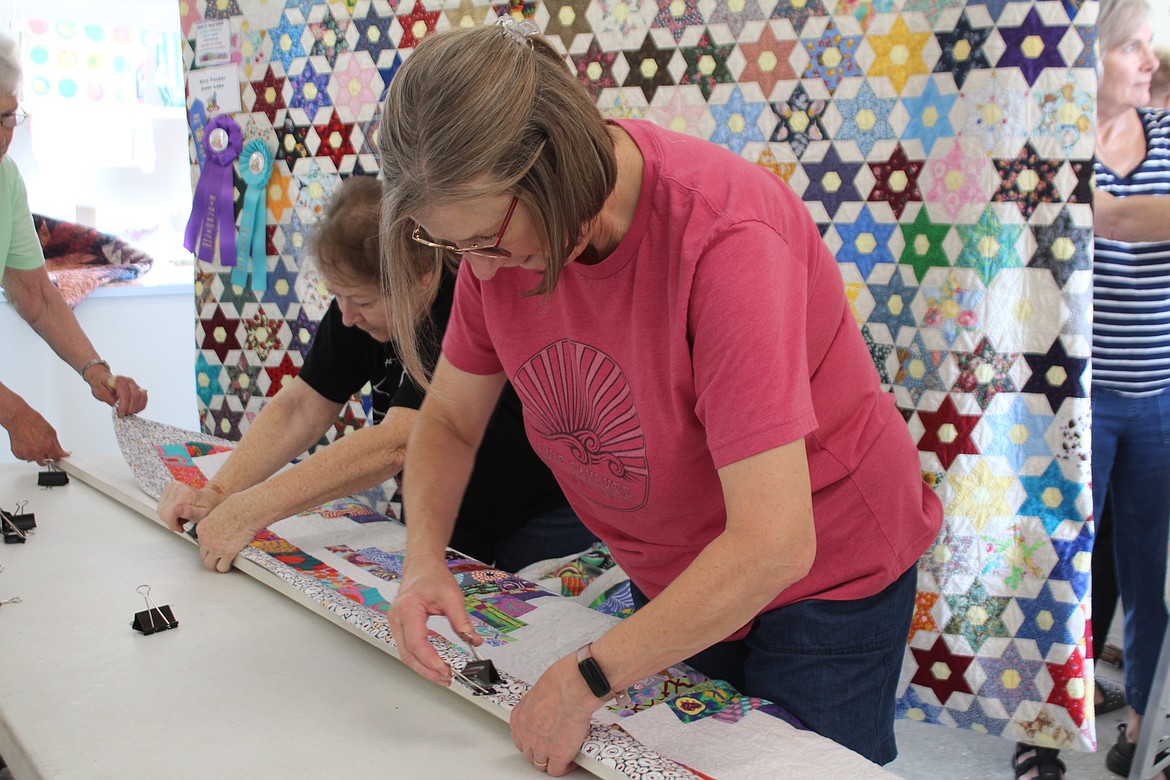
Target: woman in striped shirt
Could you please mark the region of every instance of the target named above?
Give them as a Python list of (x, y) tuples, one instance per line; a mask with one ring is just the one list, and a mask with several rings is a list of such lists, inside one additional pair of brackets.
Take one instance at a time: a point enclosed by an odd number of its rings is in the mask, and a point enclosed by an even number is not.
[(1095, 174), (1097, 193), (1095, 212), (1092, 372), (1092, 462), (1095, 517), (1100, 517), (1107, 487), (1114, 505), (1114, 544), (1119, 588), (1125, 612), (1125, 688), (1132, 711), (1105, 763), (1111, 771), (1128, 774), (1168, 620), (1163, 598), (1170, 530), (1170, 111), (1149, 109), (1151, 76), (1159, 66), (1151, 47), (1152, 35), (1147, 0), (1102, 0), (1099, 17), (1100, 80), (1098, 93)]

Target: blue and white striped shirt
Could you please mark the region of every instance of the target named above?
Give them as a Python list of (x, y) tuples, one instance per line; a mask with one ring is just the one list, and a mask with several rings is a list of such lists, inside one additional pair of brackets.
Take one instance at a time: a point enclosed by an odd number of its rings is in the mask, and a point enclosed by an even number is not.
[[(1132, 396), (1154, 395), (1170, 386), (1170, 242), (1135, 242), (1113, 241), (1095, 235), (1093, 270), (1093, 386)], [(1170, 111), (1139, 108), (1138, 112), (1146, 131), (1147, 153), (1144, 161), (1127, 176), (1121, 176), (1095, 161), (1094, 168), (1096, 188), (1119, 197), (1138, 195), (1160, 195), (1166, 197), (1166, 219), (1170, 222)]]

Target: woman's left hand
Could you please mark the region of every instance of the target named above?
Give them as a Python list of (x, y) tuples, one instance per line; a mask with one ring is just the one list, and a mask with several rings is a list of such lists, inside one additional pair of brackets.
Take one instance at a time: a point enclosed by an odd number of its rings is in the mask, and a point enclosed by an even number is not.
[(575, 657), (566, 656), (549, 667), (512, 711), (510, 721), (513, 743), (536, 768), (553, 776), (566, 775), (576, 767), (574, 759), (588, 735), (590, 727), (590, 715), (603, 704), (592, 694), (578, 670)]

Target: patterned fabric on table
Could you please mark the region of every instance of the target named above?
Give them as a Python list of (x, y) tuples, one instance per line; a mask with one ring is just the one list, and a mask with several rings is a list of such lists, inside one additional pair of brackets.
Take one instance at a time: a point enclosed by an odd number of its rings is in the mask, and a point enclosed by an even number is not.
[[(610, 704), (597, 710), (582, 751), (588, 758), (580, 764), (597, 775), (615, 780), (666, 780), (807, 778), (816, 775), (880, 780), (894, 776), (875, 764), (802, 728), (786, 710), (767, 700), (742, 695), (725, 682), (708, 678), (680, 662), (633, 684), (629, 705)], [(256, 566), (241, 565), (252, 577), (340, 624), (387, 653), (398, 655), (385, 615), (397, 594), (403, 569), (406, 527), (390, 518), (352, 507), (338, 512), (334, 502), (286, 518), (259, 532), (239, 555)], [(607, 630), (620, 619), (565, 597), (517, 574), (497, 570), (449, 549), (446, 563), (462, 591), (474, 631), (485, 640), (481, 649), (503, 678), (478, 700), (485, 710), (504, 720), (546, 667)], [(231, 442), (130, 416), (113, 419), (119, 446), (144, 492), (156, 498), (171, 478), (196, 487), (205, 484), (231, 453)], [(437, 621), (428, 639), (445, 662), (460, 671), (472, 658), (463, 640)], [(590, 573), (621, 571), (607, 564), (608, 552), (598, 548), (559, 563), (557, 569), (579, 561)], [(452, 689), (468, 698), (475, 698), (470, 687), (453, 680)], [(383, 694), (374, 706), (393, 706)]]
[(32, 215), (45, 257), (47, 270), (68, 304), (72, 308), (99, 286), (127, 282), (139, 278), (151, 268), (153, 261), (151, 257), (122, 238), (76, 223), (58, 220), (39, 215)]
[[(242, 90), (244, 140), (264, 139), (276, 158), (267, 196), (269, 288), (259, 293), (230, 286), (230, 269), (201, 262), (197, 276), (196, 386), (204, 430), (235, 440), (285, 378), (296, 374), (328, 299), (315, 277), (301, 273), (306, 232), (341, 177), (374, 172), (378, 97), (418, 41), (435, 30), (512, 14), (529, 18), (558, 46), (606, 115), (643, 118), (720, 143), (781, 176), (802, 196), (839, 261), (858, 325), (920, 448), (923, 474), (941, 495), (948, 516), (936, 544), (920, 563), (919, 596), (903, 672), (900, 716), (1084, 751), (1095, 746), (1087, 641), (1092, 529), (1088, 463), (1091, 173), (1095, 115), (1095, 0), (708, 0), (546, 0), (508, 5), (481, 0), (345, 0), (184, 0), (181, 4), (187, 68), (192, 67), (194, 24), (205, 18), (229, 18)], [(329, 438), (362, 424), (370, 401), (363, 395), (348, 403)]]

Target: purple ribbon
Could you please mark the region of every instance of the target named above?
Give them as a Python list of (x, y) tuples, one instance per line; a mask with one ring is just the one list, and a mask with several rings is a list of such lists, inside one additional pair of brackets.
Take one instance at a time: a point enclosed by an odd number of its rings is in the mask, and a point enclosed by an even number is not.
[(204, 131), (202, 141), (205, 151), (205, 160), (194, 195), (192, 211), (186, 227), (184, 246), (201, 260), (214, 263), (216, 239), (218, 235), (220, 263), (224, 266), (234, 266), (236, 262), (236, 241), (233, 202), (233, 164), (242, 149), (242, 135), (239, 125), (226, 114), (211, 118)]

